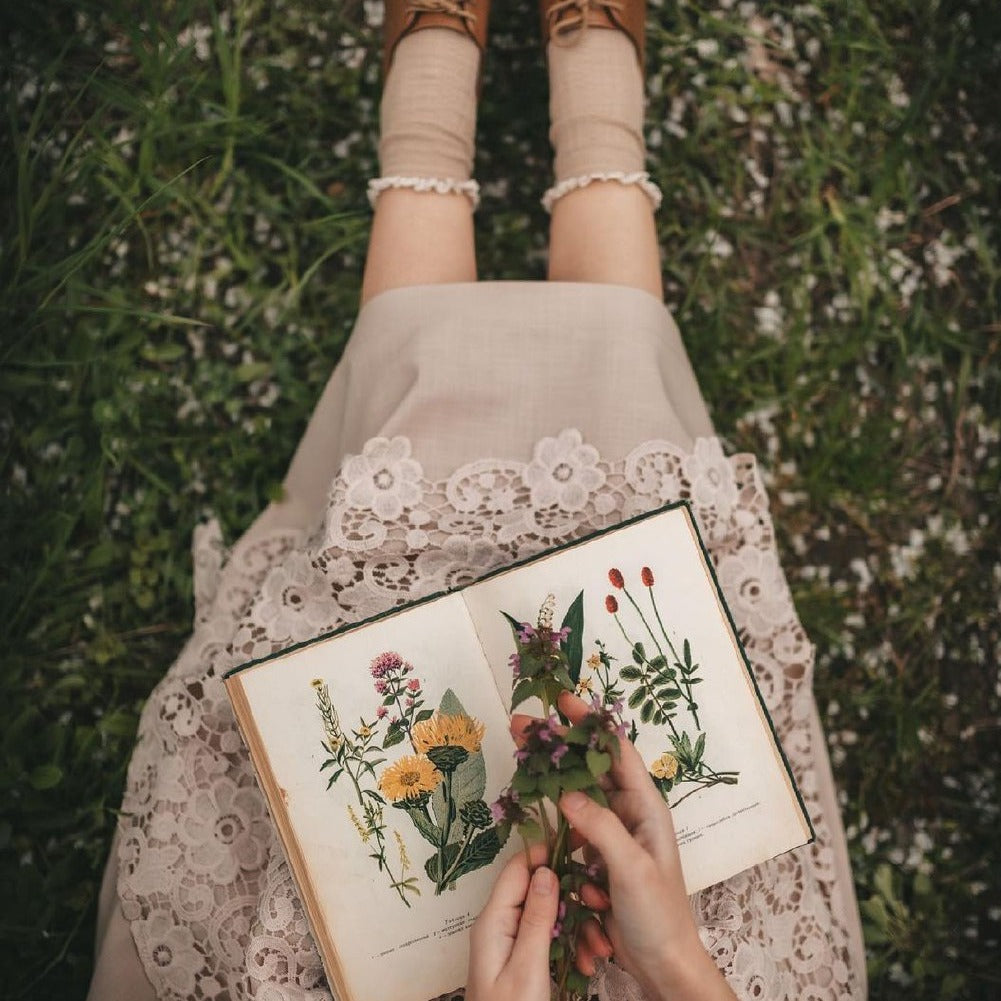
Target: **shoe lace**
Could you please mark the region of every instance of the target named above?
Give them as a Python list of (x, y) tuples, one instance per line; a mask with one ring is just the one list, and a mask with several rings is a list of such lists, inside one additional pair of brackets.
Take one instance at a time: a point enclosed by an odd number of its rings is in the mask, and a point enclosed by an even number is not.
[(625, 4), (616, 0), (557, 0), (549, 8), (548, 13), (550, 38), (557, 44), (565, 45), (578, 44), (583, 38), (589, 24), (587, 14), (592, 6), (600, 6), (620, 13), (624, 10)]
[(422, 13), (441, 13), (457, 17), (467, 22), (467, 26), (471, 27), (477, 18), (476, 13), (465, 9), (470, 0), (410, 0), (404, 12), (408, 15)]

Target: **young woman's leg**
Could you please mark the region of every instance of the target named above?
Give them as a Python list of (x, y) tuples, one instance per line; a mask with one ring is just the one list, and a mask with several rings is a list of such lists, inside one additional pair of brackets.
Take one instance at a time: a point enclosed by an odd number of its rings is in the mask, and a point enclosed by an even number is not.
[(446, 27), (431, 27), (409, 33), (397, 43), (386, 78), (380, 108), (379, 177), (370, 183), (369, 196), (375, 210), (360, 297), (363, 304), (381, 291), (414, 284), (476, 281), (476, 269), (472, 216), (477, 199), (478, 185), (471, 179), (476, 119), (476, 88), (481, 52), (471, 36)]
[(550, 230), (549, 280), (587, 282), (626, 285), (645, 290), (659, 298), (663, 298), (660, 252), (650, 200), (638, 186), (611, 181), (596, 181), (563, 196), (553, 206)]
[(653, 214), (661, 195), (645, 174), (644, 109), (644, 78), (637, 50), (629, 36), (620, 30), (590, 26), (555, 38), (547, 45), (550, 85), (550, 137), (555, 153), (555, 184), (542, 200), (551, 213), (549, 279), (620, 284), (641, 288), (660, 298), (663, 294), (659, 249)]
[(410, 285), (473, 281), (477, 279), (471, 203), (467, 197), (453, 193), (417, 192), (411, 189), (388, 189), (379, 196), (372, 226), (360, 298), (363, 304), (381, 291)]

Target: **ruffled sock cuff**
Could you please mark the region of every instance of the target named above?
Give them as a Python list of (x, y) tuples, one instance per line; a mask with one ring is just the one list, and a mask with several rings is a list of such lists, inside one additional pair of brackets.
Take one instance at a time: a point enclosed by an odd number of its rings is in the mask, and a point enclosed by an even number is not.
[(553, 204), (560, 198), (574, 190), (585, 187), (593, 181), (607, 181), (614, 180), (624, 184), (637, 184), (650, 199), (654, 211), (659, 209), (663, 198), (661, 189), (650, 180), (649, 172), (643, 171), (631, 172), (613, 171), (590, 173), (583, 175), (564, 179), (548, 189), (541, 198), (541, 204), (547, 213), (551, 213)]
[(474, 213), (478, 207), (480, 200), (480, 187), (477, 181), (471, 179), (457, 180), (450, 178), (388, 176), (369, 179), (367, 190), (368, 200), (374, 211), (379, 195), (384, 191), (391, 188), (407, 188), (421, 192), (434, 192), (440, 194), (458, 193), (466, 196), (470, 199)]

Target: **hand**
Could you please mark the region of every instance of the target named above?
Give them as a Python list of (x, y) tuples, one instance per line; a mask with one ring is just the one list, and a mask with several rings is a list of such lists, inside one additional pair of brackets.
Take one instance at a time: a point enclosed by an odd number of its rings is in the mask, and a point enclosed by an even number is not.
[(543, 865), (546, 859), (546, 845), (538, 843), (531, 846), (532, 873), (523, 852), (512, 856), (498, 877), (487, 903), (471, 929), (469, 968), (465, 1001), (550, 1001), (549, 949), (559, 904), (559, 887), (553, 871)]
[[(733, 997), (719, 971), (701, 945), (687, 899), (670, 810), (654, 784), (641, 757), (630, 740), (620, 740), (620, 755), (601, 782), (611, 807), (607, 810), (582, 793), (565, 793), (558, 805), (577, 835), (585, 840), (585, 860), (596, 864), (607, 882), (607, 891), (595, 884), (585, 884), (581, 894), (584, 904), (603, 914), (604, 931), (614, 950), (617, 963), (633, 975), (651, 998), (693, 999)], [(573, 724), (590, 712), (590, 706), (566, 691), (560, 696), (559, 707)], [(589, 944), (599, 940), (593, 934), (578, 943), (578, 969), (587, 974), (593, 973), (593, 956), (602, 954)], [(529, 718), (518, 715), (511, 720), (516, 737)]]

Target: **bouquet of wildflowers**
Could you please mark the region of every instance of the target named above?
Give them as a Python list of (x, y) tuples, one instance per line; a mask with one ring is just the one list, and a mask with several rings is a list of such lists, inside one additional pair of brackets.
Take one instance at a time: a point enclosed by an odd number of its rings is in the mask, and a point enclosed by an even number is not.
[(569, 825), (557, 808), (555, 830), (548, 814), (546, 800), (555, 806), (563, 792), (580, 790), (604, 806), (609, 805), (598, 780), (609, 771), (619, 752), (619, 740), (627, 736), (621, 717), (621, 700), (606, 708), (598, 696), (592, 698), (592, 711), (573, 726), (562, 726), (554, 708), (561, 692), (574, 690), (567, 651), (573, 630), (571, 623), (577, 611), (572, 607), (561, 629), (553, 629), (554, 598), (550, 595), (541, 608), (536, 625), (521, 623), (508, 616), (517, 649), (510, 659), (514, 673), (513, 709), (533, 695), (543, 702), (545, 718), (532, 721), (524, 730), (522, 744), (516, 752), (516, 769), (510, 785), (490, 808), (499, 830), (505, 836), (515, 826), (524, 840), (527, 854), (529, 842), (545, 839), (549, 854), (548, 863), (559, 879), (561, 900), (550, 950), (551, 971), (560, 1001), (586, 997), (588, 978), (574, 967), (577, 937), (585, 921), (596, 913), (579, 898), (584, 883), (595, 879), (598, 871), (571, 858)]

